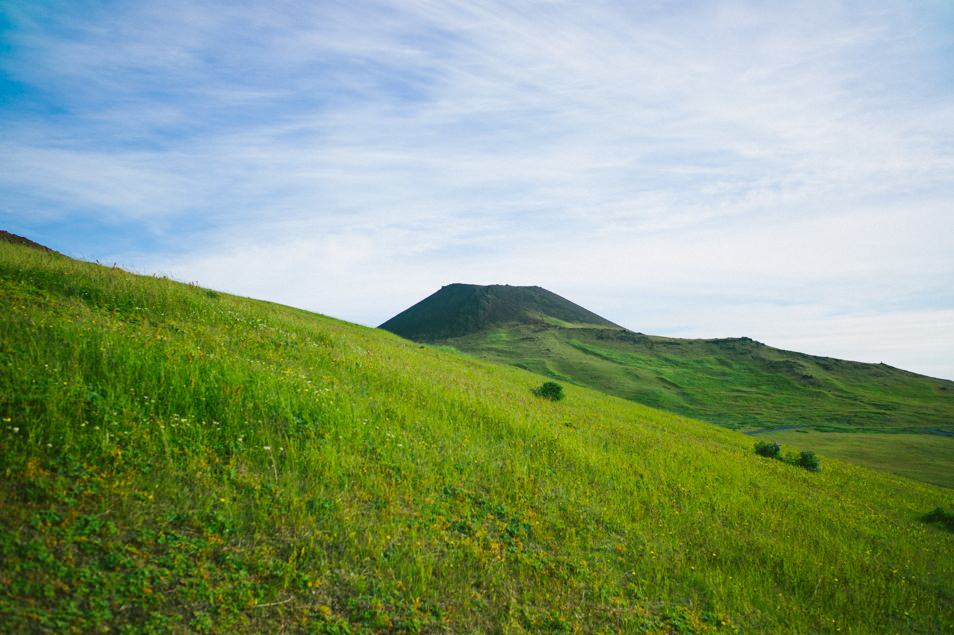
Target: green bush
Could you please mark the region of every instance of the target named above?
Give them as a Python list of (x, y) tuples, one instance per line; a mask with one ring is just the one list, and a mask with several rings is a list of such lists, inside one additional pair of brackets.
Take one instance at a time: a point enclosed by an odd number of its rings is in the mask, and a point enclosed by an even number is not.
[(782, 460), (786, 463), (797, 467), (801, 467), (810, 471), (815, 472), (820, 471), (820, 461), (813, 451), (801, 451), (800, 453), (788, 452)]
[(544, 383), (533, 391), (535, 395), (554, 401), (558, 401), (564, 398), (563, 386), (555, 382), (549, 381)]
[(757, 441), (755, 445), (755, 453), (761, 456), (778, 459), (781, 459), (781, 446), (776, 442)]
[(938, 507), (921, 517), (921, 521), (928, 523), (938, 523), (950, 531), (954, 532), (954, 512), (948, 512), (941, 507)]
[(781, 460), (786, 463), (806, 469), (813, 472), (820, 472), (820, 460), (813, 451), (802, 451), (797, 454), (791, 452), (786, 454), (784, 459), (781, 454), (781, 446), (776, 442), (768, 442), (758, 441), (755, 445), (755, 453), (761, 456)]
[(793, 464), (813, 472), (817, 472), (820, 471), (820, 461), (813, 451), (801, 451), (798, 456), (794, 458)]

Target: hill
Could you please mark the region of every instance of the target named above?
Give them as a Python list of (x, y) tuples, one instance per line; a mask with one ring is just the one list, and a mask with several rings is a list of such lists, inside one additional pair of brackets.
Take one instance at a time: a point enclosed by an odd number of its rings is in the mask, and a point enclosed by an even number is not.
[[(440, 331), (438, 310), (430, 311), (427, 341), (444, 344), (489, 360), (515, 365), (556, 379), (591, 387), (620, 397), (731, 428), (774, 435), (784, 429), (786, 441), (811, 447), (821, 443), (838, 456), (954, 488), (954, 382), (926, 377), (881, 364), (868, 364), (815, 356), (777, 349), (747, 338), (713, 339), (681, 339), (643, 335), (590, 319), (593, 326), (567, 325), (553, 319), (498, 321), (466, 331), (455, 327), (453, 337), (433, 337)], [(877, 433), (864, 439), (870, 446), (868, 453), (850, 449), (854, 438), (843, 435), (824, 436), (820, 433), (860, 433)], [(453, 313), (454, 325), (467, 322), (458, 312)]]
[(0, 230), (0, 242), (5, 242), (24, 246), (52, 253), (59, 253), (47, 247), (22, 236), (8, 232), (4, 230)]
[(617, 325), (541, 287), (526, 287), (503, 285), (491, 285), (485, 286), (455, 283), (445, 286), (430, 296), (387, 321), (379, 327), (406, 338), (418, 341), (432, 341), (463, 336), (505, 324), (552, 324), (570, 327), (588, 325), (619, 329)]
[(715, 633), (944, 632), (954, 625), (954, 533), (919, 520), (929, 509), (950, 504), (950, 492), (823, 457), (823, 472), (812, 473), (753, 454), (750, 437), (571, 385), (564, 401), (552, 403), (533, 396), (540, 375), (409, 342), (392, 335), (314, 314), (0, 243), (0, 620), (6, 632), (314, 632), (321, 633), (556, 632)]

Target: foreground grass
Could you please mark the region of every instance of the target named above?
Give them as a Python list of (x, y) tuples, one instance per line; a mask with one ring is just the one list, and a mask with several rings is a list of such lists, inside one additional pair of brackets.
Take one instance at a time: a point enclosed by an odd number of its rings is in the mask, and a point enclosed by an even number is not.
[(952, 501), (946, 491), (832, 461), (818, 475), (754, 456), (745, 436), (570, 385), (563, 402), (551, 403), (532, 396), (540, 376), (405, 342), (394, 336), (285, 307), (247, 300), (0, 243), (0, 622), (7, 631), (232, 632), (737, 632), (941, 632), (954, 626), (954, 534), (917, 520), (923, 513)]

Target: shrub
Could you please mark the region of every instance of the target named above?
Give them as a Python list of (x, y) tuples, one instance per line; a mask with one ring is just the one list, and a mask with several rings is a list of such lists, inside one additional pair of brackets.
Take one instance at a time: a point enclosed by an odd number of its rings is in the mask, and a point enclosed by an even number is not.
[(783, 461), (789, 464), (801, 467), (810, 471), (815, 472), (820, 471), (820, 461), (813, 451), (802, 451), (798, 454), (793, 453), (789, 453), (783, 458), (781, 454), (781, 446), (776, 442), (768, 442), (758, 441), (755, 445), (755, 453), (759, 455)]
[(954, 512), (948, 512), (941, 507), (938, 507), (921, 517), (921, 521), (928, 523), (936, 523), (940, 524), (950, 531), (954, 532)]
[(813, 472), (820, 472), (820, 461), (813, 451), (802, 451), (797, 454), (793, 452), (786, 453), (783, 461), (788, 464), (806, 469)]
[(562, 386), (555, 382), (549, 381), (544, 383), (533, 391), (535, 395), (554, 401), (558, 401), (564, 398), (564, 394)]
[(813, 472), (817, 472), (820, 471), (820, 461), (813, 451), (801, 451), (794, 463), (796, 465)]
[(755, 445), (755, 453), (761, 456), (778, 459), (781, 459), (781, 446), (775, 442), (770, 442), (758, 441)]

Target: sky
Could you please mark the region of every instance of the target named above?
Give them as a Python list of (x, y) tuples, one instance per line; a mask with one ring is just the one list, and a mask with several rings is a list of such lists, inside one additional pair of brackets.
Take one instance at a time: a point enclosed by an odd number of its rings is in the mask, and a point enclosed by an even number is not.
[(684, 337), (748, 336), (778, 348), (895, 366), (954, 380), (954, 3), (944, 0), (911, 2), (559, 1), (218, 1), (0, 0), (0, 226), (73, 256), (304, 308), (373, 327), (449, 283), (541, 285), (637, 332)]

